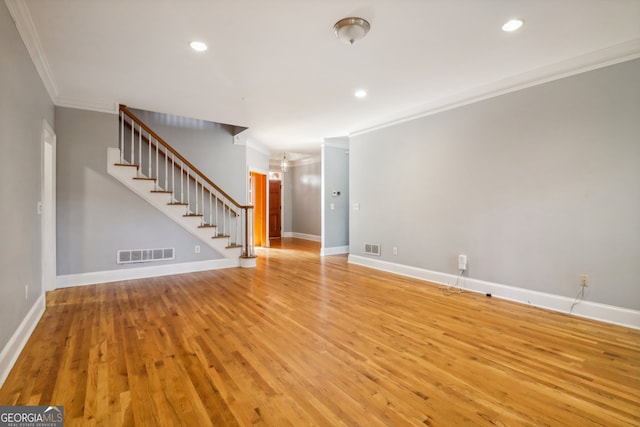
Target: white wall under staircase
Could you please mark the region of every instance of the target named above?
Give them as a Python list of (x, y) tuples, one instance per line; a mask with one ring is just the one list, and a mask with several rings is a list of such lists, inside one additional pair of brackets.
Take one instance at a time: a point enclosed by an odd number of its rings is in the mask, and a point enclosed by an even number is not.
[[(187, 216), (187, 207), (183, 205), (171, 205), (174, 196), (170, 193), (151, 192), (155, 189), (154, 181), (135, 179), (138, 175), (136, 166), (120, 166), (120, 148), (108, 148), (108, 173), (122, 183), (128, 188), (152, 205), (197, 238), (227, 259), (229, 267), (239, 266), (246, 267), (255, 267), (255, 259), (240, 259), (242, 248), (231, 244), (228, 237), (214, 237), (217, 233), (216, 228), (209, 227), (201, 228), (202, 221), (201, 217), (193, 216)], [(247, 266), (247, 262), (253, 264)]]

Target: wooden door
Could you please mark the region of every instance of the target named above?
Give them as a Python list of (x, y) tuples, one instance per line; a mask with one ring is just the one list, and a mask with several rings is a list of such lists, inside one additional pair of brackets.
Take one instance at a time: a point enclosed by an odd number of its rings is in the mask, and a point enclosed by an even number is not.
[(282, 186), (280, 180), (269, 180), (269, 238), (281, 238), (281, 190)]
[(254, 172), (250, 172), (250, 186), (252, 195), (252, 199), (254, 218), (253, 227), (254, 225), (254, 246), (259, 247), (267, 245), (266, 227), (266, 185), (267, 179), (266, 175)]

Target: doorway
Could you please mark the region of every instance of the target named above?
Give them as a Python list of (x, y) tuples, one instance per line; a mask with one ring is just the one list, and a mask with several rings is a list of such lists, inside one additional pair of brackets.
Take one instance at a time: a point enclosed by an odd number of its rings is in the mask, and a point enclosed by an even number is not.
[(281, 222), (282, 224), (281, 211), (282, 208), (281, 203), (281, 195), (282, 185), (280, 180), (269, 180), (269, 239), (277, 239), (281, 238)]
[(254, 246), (259, 247), (264, 247), (268, 246), (267, 233), (267, 217), (266, 213), (267, 197), (267, 181), (266, 174), (262, 174), (257, 172), (250, 172), (250, 181), (251, 203), (254, 207), (253, 212), (253, 229), (253, 238)]
[(56, 255), (55, 216), (56, 204), (55, 190), (56, 186), (55, 182), (56, 144), (56, 136), (51, 126), (45, 121), (43, 122), (42, 143), (42, 200), (38, 207), (39, 212), (41, 215), (41, 235), (42, 252), (41, 256), (42, 268), (42, 283), (43, 293), (55, 289), (56, 267)]

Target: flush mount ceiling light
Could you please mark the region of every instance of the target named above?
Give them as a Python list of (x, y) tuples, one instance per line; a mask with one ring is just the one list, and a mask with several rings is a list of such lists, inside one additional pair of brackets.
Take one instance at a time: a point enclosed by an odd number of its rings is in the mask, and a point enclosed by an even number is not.
[(202, 52), (207, 50), (207, 46), (204, 42), (196, 41), (192, 41), (189, 45), (192, 49), (198, 52)]
[(354, 96), (357, 98), (365, 98), (367, 96), (367, 92), (364, 90), (362, 89), (355, 91)]
[(512, 32), (517, 30), (523, 26), (524, 22), (524, 21), (520, 19), (512, 19), (503, 24), (502, 29), (503, 31), (508, 32)]
[(364, 19), (356, 17), (349, 17), (340, 20), (333, 26), (336, 36), (345, 43), (353, 44), (365, 37), (365, 35), (370, 31), (370, 23)]

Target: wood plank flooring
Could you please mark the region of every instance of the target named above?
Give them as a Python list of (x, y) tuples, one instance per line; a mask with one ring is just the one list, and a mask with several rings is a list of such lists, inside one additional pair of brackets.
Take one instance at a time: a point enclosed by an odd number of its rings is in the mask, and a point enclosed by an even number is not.
[(348, 264), (345, 256), (318, 257), (318, 244), (285, 238), (280, 247), (260, 251), (257, 269), (231, 269), (56, 290), (48, 294), (47, 310), (0, 392), (0, 405), (65, 405), (65, 426), (238, 426), (433, 426), (486, 425), (511, 426), (640, 426), (640, 331), (591, 321), (470, 293), (446, 295), (438, 286)]

